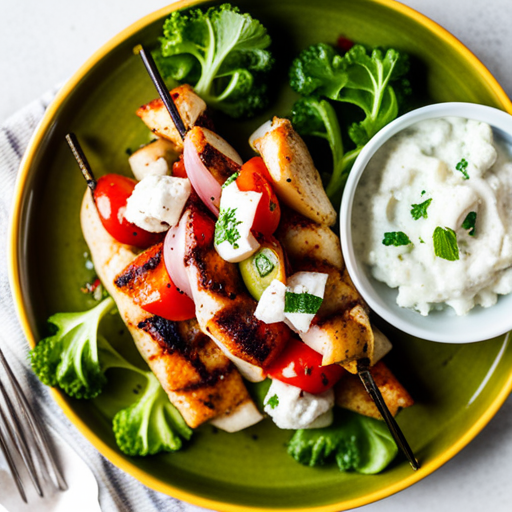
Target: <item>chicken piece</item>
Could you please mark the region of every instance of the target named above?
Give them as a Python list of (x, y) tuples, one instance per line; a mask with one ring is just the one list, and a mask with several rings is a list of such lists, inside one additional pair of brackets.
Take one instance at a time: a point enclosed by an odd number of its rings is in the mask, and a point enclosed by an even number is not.
[[(358, 376), (349, 373), (345, 373), (335, 387), (335, 392), (336, 404), (342, 407), (366, 416), (372, 417), (378, 419), (383, 419), (375, 404), (366, 391)], [(415, 403), (410, 395), (384, 363), (380, 361), (371, 369), (371, 373), (377, 386), (378, 387), (391, 414), (395, 416), (401, 409), (412, 406)]]
[(196, 316), (202, 330), (215, 341), (223, 351), (236, 365), (244, 377), (254, 382), (263, 380), (266, 375), (265, 369), (276, 359), (291, 335), (289, 328), (283, 323), (267, 324), (257, 319), (254, 315), (257, 303), (248, 293), (241, 279), (237, 265), (223, 260), (214, 249), (212, 236), (205, 235), (206, 230), (198, 233), (194, 226), (206, 226), (209, 222), (213, 234), (213, 223), (203, 204), (191, 198), (185, 210), (181, 221), (186, 227), (184, 260), (196, 308)]
[(353, 285), (344, 265), (338, 237), (326, 226), (320, 225), (290, 210), (283, 212), (282, 221), (276, 235), (288, 256), (293, 272), (304, 271), (322, 272), (328, 274), (324, 298), (320, 309), (315, 317), (309, 330), (305, 333), (300, 333), (301, 339), (309, 346), (323, 355), (322, 365), (337, 363), (342, 365), (350, 372), (356, 372), (355, 366), (350, 363), (364, 357), (368, 357), (373, 365), (374, 361), (374, 337), (368, 314), (368, 308)]
[[(176, 152), (182, 153), (183, 149), (183, 141), (172, 120), (162, 100), (158, 98), (139, 108), (136, 113), (154, 134), (171, 142)], [(184, 84), (175, 88), (170, 91), (171, 96), (175, 103), (182, 120), (188, 130), (197, 124), (210, 125), (209, 121), (205, 120), (206, 104), (193, 90), (191, 86)]]
[(117, 304), (120, 315), (131, 333), (139, 351), (160, 382), (174, 406), (178, 409), (189, 426), (194, 428), (214, 417), (224, 421), (228, 428), (244, 428), (258, 422), (262, 417), (251, 399), (238, 371), (210, 339), (203, 334), (195, 320), (184, 322), (172, 322), (146, 312), (134, 303), (130, 295), (120, 290), (137, 288), (137, 279), (143, 279), (145, 272), (160, 271), (159, 265), (163, 265), (162, 258), (153, 258), (151, 265), (141, 265), (137, 271), (132, 264), (136, 255), (135, 248), (117, 242), (103, 227), (91, 194), (87, 191), (82, 202), (81, 219), (83, 233), (90, 250), (96, 271), (100, 279)]
[(274, 190), (282, 202), (311, 220), (324, 225), (333, 225), (336, 219), (336, 213), (324, 189), (320, 175), (303, 140), (293, 128), (289, 120), (275, 117), (270, 128), (263, 136), (253, 141), (254, 146), (261, 155), (272, 177)]
[(135, 178), (140, 181), (147, 176), (152, 175), (162, 176), (171, 174), (173, 163), (178, 160), (180, 154), (175, 151), (175, 145), (168, 140), (159, 138), (146, 145), (139, 149), (130, 156), (128, 160)]

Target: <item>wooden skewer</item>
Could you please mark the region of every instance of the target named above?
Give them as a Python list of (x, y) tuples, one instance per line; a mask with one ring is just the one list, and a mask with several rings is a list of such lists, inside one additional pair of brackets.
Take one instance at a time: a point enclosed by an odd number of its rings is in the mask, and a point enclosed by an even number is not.
[(68, 133), (65, 137), (68, 144), (74, 156), (85, 179), (94, 197), (94, 193), (97, 183), (92, 172), (91, 168), (85, 155), (75, 134), (73, 133)]
[(418, 470), (420, 465), (415, 456), (403, 433), (395, 420), (391, 414), (371, 374), (369, 367), (370, 359), (364, 358), (357, 362), (358, 375), (364, 386), (366, 391), (372, 399), (377, 407), (388, 427), (396, 443), (408, 460), (413, 470)]
[(149, 52), (146, 52), (143, 46), (140, 44), (134, 47), (133, 52), (140, 55), (148, 73), (150, 76), (153, 82), (177, 129), (182, 139), (184, 139), (187, 132), (187, 130), (176, 106), (166, 86), (162, 77), (157, 68), (153, 58)]

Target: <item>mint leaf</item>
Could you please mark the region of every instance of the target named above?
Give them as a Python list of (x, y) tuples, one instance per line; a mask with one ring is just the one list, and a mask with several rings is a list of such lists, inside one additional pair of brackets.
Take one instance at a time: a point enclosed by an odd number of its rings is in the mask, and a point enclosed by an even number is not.
[(412, 243), (408, 236), (404, 233), (400, 231), (396, 232), (388, 232), (384, 233), (384, 238), (381, 242), (386, 246), (404, 246)]
[(220, 209), (219, 217), (215, 225), (215, 230), (214, 241), (217, 246), (226, 241), (231, 244), (236, 250), (238, 247), (237, 240), (241, 238), (241, 236), (236, 226), (242, 223), (241, 221), (237, 221), (235, 216), (236, 208)]
[(285, 304), (284, 313), (297, 313), (316, 314), (324, 300), (322, 298), (308, 293), (301, 293), (285, 292)]
[(273, 396), (269, 398), (269, 399), (265, 405), (268, 405), (273, 409), (279, 405), (279, 399), (276, 393)]
[(432, 201), (432, 197), (420, 204), (411, 204), (412, 208), (410, 212), (414, 220), (418, 220), (423, 217), (424, 219), (428, 218), (427, 210), (429, 206)]
[(463, 158), (458, 162), (456, 166), (456, 170), (461, 172), (463, 175), (463, 179), (467, 180), (470, 178), (467, 172), (467, 170), (468, 162)]
[(462, 224), (462, 228), (466, 230), (469, 230), (468, 234), (471, 236), (475, 236), (475, 226), (476, 222), (477, 214), (476, 212), (469, 212)]
[(436, 256), (451, 261), (459, 260), (459, 251), (457, 243), (457, 238), (455, 232), (449, 228), (444, 228), (437, 226), (433, 234), (434, 250)]

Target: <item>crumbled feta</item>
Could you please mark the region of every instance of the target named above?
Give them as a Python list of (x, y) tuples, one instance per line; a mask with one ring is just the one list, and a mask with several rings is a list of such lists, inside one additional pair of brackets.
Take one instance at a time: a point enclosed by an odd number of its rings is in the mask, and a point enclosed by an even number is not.
[(256, 238), (252, 235), (251, 230), (258, 205), (263, 194), (251, 191), (247, 192), (240, 191), (235, 180), (223, 189), (220, 201), (220, 209), (219, 218), (216, 224), (214, 246), (220, 256), (226, 261), (235, 263), (244, 260), (253, 254), (260, 246)]
[[(323, 299), (324, 296), (326, 283), (328, 278), (328, 274), (315, 272), (297, 272), (290, 277), (287, 281), (287, 291), (292, 293), (299, 294), (307, 293)], [(292, 313), (286, 312), (284, 315), (288, 325), (297, 332), (307, 332), (315, 315), (311, 313), (306, 313), (296, 312)]]
[(127, 205), (124, 215), (128, 221), (150, 232), (162, 232), (177, 224), (180, 218), (182, 211), (191, 192), (191, 186), (188, 179), (168, 176), (147, 176), (135, 186), (134, 191), (127, 201)]
[[(264, 410), (273, 420), (276, 425), (282, 429), (292, 429), (319, 428), (328, 426), (332, 421), (332, 413), (327, 415), (334, 405), (334, 391), (330, 389), (320, 394), (311, 394), (304, 391), (299, 388), (282, 382), (274, 378), (264, 401), (265, 405)], [(275, 395), (278, 398), (272, 400)]]
[(179, 154), (175, 151), (174, 146), (170, 141), (163, 139), (157, 139), (134, 152), (128, 159), (129, 164), (136, 179), (139, 181), (143, 180), (146, 176), (153, 175), (171, 175), (172, 167), (173, 163), (179, 158)]
[(284, 307), (285, 303), (286, 285), (278, 280), (274, 279), (268, 287), (264, 291), (258, 303), (254, 316), (267, 324), (285, 321)]

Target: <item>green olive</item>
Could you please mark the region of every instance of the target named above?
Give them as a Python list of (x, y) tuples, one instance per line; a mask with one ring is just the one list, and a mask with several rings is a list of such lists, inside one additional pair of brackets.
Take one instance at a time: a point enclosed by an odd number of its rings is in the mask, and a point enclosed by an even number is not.
[(265, 244), (255, 253), (247, 259), (239, 263), (240, 271), (244, 282), (249, 292), (256, 301), (260, 299), (264, 291), (275, 278), (285, 283), (284, 258), (280, 247), (269, 247), (270, 244)]

